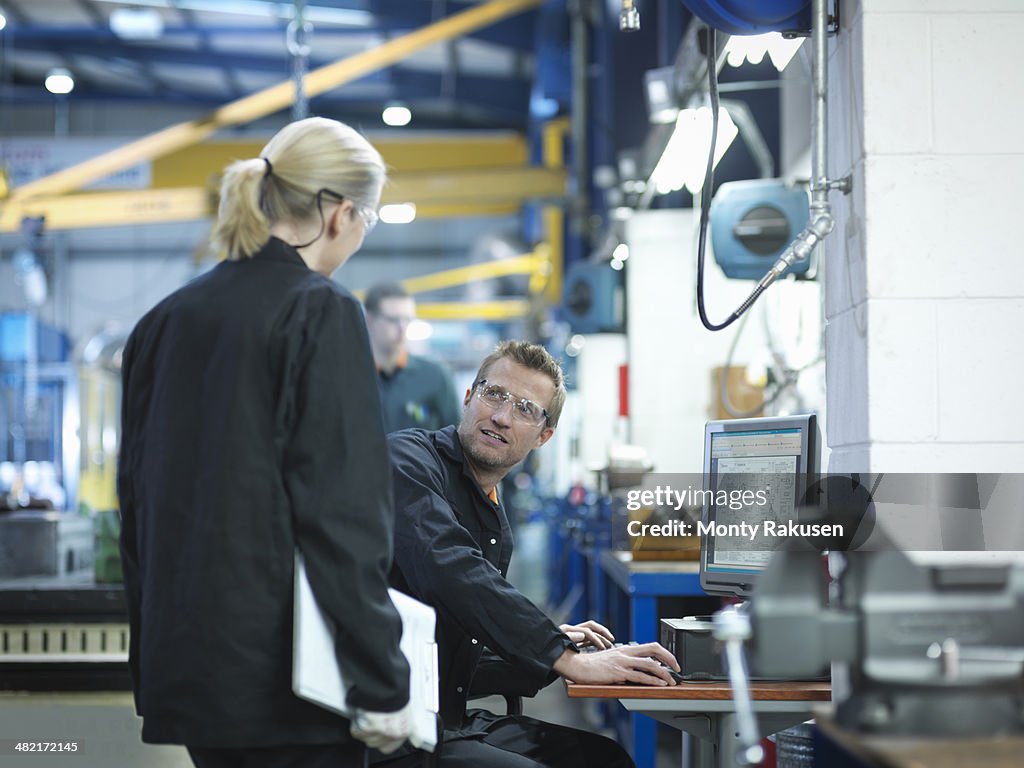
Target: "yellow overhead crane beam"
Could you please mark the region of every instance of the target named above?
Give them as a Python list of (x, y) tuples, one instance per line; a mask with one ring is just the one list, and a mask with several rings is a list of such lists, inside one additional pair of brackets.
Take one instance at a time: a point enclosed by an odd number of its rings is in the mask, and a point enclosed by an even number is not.
[[(396, 174), (383, 191), (382, 203), (415, 202), (419, 218), (465, 215), (506, 215), (518, 211), (525, 200), (539, 198), (555, 199), (564, 196), (566, 180), (564, 171), (533, 167), (498, 167), (448, 172), (429, 172)], [(215, 216), (216, 195), (206, 186), (158, 189), (85, 192), (6, 201), (0, 208), (0, 232), (17, 232), (22, 219), (27, 216), (44, 216), (48, 230), (56, 230), (196, 220)]]
[[(251, 122), (288, 106), (294, 101), (295, 87), (293, 81), (287, 81), (229, 103), (201, 118), (176, 125), (139, 139), (117, 149), (11, 190), (10, 201), (20, 201), (31, 197), (61, 194), (75, 190), (120, 170), (197, 143), (224, 127)], [(304, 76), (304, 89), (307, 97), (313, 97), (397, 62), (426, 47), (464, 35), (540, 4), (543, 0), (491, 0), (403, 36), (397, 37), (369, 50), (311, 71)]]
[[(541, 245), (534, 252), (505, 259), (455, 268), (400, 281), (401, 286), (410, 294), (414, 294), (456, 286), (471, 282), (519, 274), (530, 275), (532, 285), (539, 280), (542, 286), (552, 271), (547, 248)], [(417, 315), (423, 320), (462, 320), (473, 319), (498, 321), (519, 318), (527, 315), (534, 309), (530, 299), (509, 299), (484, 302), (417, 302)], [(356, 291), (355, 295), (362, 301), (365, 291)]]
[(438, 302), (417, 304), (417, 314), (421, 319), (430, 320), (481, 320), (500, 321), (520, 318), (528, 315), (532, 309), (531, 301), (523, 299), (510, 299), (487, 302)]
[(0, 209), (0, 232), (17, 232), (24, 217), (45, 217), (47, 230), (57, 230), (187, 221), (208, 218), (212, 215), (215, 205), (212, 194), (204, 187), (174, 189), (89, 192), (77, 194), (37, 197), (22, 201), (5, 203)]
[[(400, 177), (406, 173), (429, 171), (445, 172), (493, 167), (524, 167), (529, 165), (529, 148), (525, 137), (519, 133), (508, 131), (418, 133), (400, 138), (385, 134), (379, 135), (368, 133), (367, 137), (382, 156), (391, 177)], [(151, 164), (152, 187), (215, 186), (221, 172), (233, 161), (257, 157), (266, 140), (229, 141), (213, 140), (180, 149), (161, 157), (154, 158)]]
[[(399, 281), (401, 286), (410, 294), (414, 294), (456, 286), (471, 282), (519, 274), (536, 275), (545, 275), (550, 272), (550, 265), (545, 257), (536, 253), (530, 253), (519, 256), (483, 263), (464, 266)], [(362, 300), (364, 291), (356, 291), (355, 295)]]

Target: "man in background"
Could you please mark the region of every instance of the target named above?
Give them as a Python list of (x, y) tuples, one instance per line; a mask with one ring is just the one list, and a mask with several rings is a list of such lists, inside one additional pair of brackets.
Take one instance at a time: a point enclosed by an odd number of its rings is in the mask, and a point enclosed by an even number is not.
[(407, 329), (416, 316), (414, 299), (397, 283), (379, 283), (367, 290), (364, 305), (372, 351), (377, 370), (385, 429), (387, 433), (411, 427), (438, 429), (458, 422), (461, 410), (451, 375), (443, 365), (424, 357), (410, 354), (407, 348)]

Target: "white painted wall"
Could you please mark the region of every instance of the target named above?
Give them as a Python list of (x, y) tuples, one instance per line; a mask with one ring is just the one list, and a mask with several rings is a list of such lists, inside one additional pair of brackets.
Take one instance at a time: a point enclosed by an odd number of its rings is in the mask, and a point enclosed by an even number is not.
[(1024, 326), (1024, 261), (1017, 231), (1024, 163), (1019, 127), (1024, 111), (1024, 79), (1020, 78), (1017, 47), (1024, 34), (1024, 6), (1011, 0), (862, 0), (843, 4), (843, 32), (830, 43), (830, 176), (854, 175), (855, 191), (850, 197), (832, 196), (838, 226), (827, 242), (827, 374), (833, 471), (1015, 471), (1024, 463), (1018, 393), (1024, 370), (1018, 337)]
[(625, 442), (627, 436), (621, 428), (618, 412), (619, 398), (619, 367), (627, 363), (627, 342), (624, 334), (590, 334), (577, 359), (576, 380), (579, 402), (579, 465), (575, 470), (585, 486), (597, 488), (597, 477), (593, 470), (607, 466), (610, 448), (612, 444)]
[[(646, 448), (658, 472), (702, 472), (703, 460), (703, 434), (715, 397), (711, 370), (725, 363), (729, 347), (738, 331), (738, 322), (721, 332), (708, 332), (700, 322), (696, 300), (697, 210), (644, 211), (633, 217), (626, 230), (631, 253), (627, 264), (627, 304), (631, 442)], [(803, 367), (821, 356), (820, 283), (785, 281), (774, 284), (749, 311), (749, 318), (736, 347), (733, 365), (764, 364), (770, 355), (766, 341), (767, 327), (780, 353), (792, 367)], [(709, 243), (705, 269), (705, 306), (711, 322), (721, 322), (750, 294), (755, 282), (727, 279), (715, 263)], [(814, 410), (825, 420), (824, 375), (820, 364), (810, 365), (801, 378), (797, 395), (780, 400), (768, 413), (781, 414)]]

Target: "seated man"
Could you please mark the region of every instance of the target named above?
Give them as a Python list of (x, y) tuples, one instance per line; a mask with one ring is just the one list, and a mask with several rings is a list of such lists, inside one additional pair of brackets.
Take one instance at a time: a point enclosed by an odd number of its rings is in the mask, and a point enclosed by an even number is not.
[[(532, 766), (633, 766), (632, 760), (618, 744), (600, 735), (547, 723), (523, 715), (498, 716), (483, 710), (466, 710), (466, 700), (485, 646), (512, 668), (520, 690), (532, 694), (559, 676), (581, 683), (606, 684), (623, 682), (657, 685), (675, 684), (662, 662), (679, 671), (675, 657), (655, 642), (580, 654), (573, 639), (607, 649), (612, 635), (595, 623), (560, 628), (505, 579), (513, 547), (510, 526), (496, 491), (499, 481), (532, 450), (552, 437), (566, 395), (560, 366), (543, 347), (519, 341), (504, 342), (482, 363), (472, 387), (465, 393), (461, 424), (436, 431), (408, 430), (389, 436), (396, 511), (392, 585), (436, 608), (440, 667), (440, 706), (445, 729), (440, 765), (521, 768)], [(375, 755), (372, 762), (394, 768), (418, 765), (423, 756), (406, 753), (400, 757)]]

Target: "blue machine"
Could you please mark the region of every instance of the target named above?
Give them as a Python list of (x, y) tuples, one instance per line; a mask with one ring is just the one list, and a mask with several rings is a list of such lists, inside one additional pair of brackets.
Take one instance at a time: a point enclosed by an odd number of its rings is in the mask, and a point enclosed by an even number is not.
[(16, 485), (20, 488), (19, 506), (29, 506), (33, 499), (48, 500), (57, 510), (72, 504), (77, 494), (79, 470), (79, 415), (77, 377), (70, 359), (71, 344), (65, 333), (40, 321), (32, 314), (20, 312), (2, 312), (0, 316), (0, 504)]
[[(809, 218), (809, 204), (807, 192), (803, 189), (789, 187), (779, 180), (765, 179), (723, 183), (711, 203), (710, 214), (712, 244), (715, 260), (729, 278), (758, 280), (763, 276), (785, 249), (806, 226)], [(783, 274), (806, 275), (810, 266), (810, 259), (795, 264)]]
[(805, 31), (811, 28), (811, 0), (683, 0), (684, 5), (711, 27), (735, 35), (751, 35), (777, 31)]
[(606, 263), (578, 262), (570, 267), (564, 282), (563, 295), (563, 306), (573, 331), (578, 334), (621, 331), (624, 323), (624, 291), (621, 271), (614, 270)]
[(22, 312), (2, 312), (0, 316), (0, 362), (63, 362), (69, 358), (71, 350), (70, 341), (66, 334), (53, 327), (41, 322), (33, 314)]

